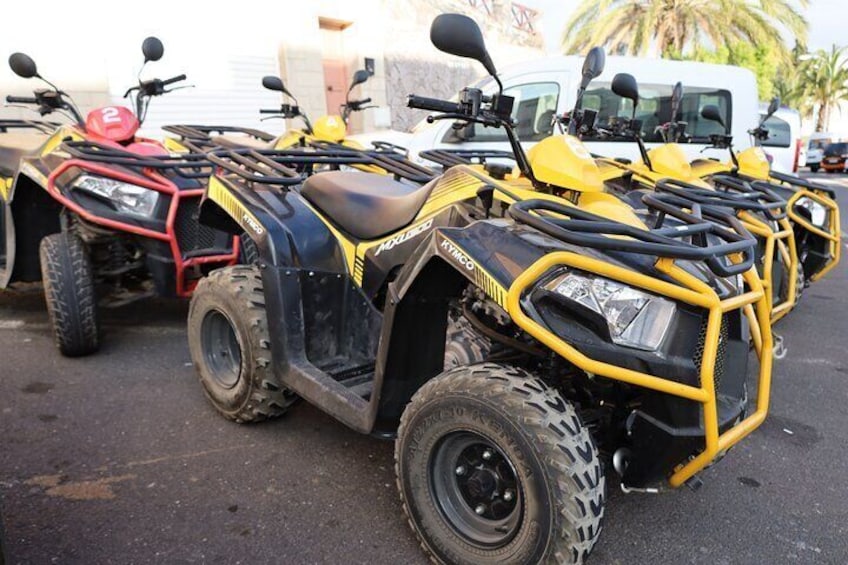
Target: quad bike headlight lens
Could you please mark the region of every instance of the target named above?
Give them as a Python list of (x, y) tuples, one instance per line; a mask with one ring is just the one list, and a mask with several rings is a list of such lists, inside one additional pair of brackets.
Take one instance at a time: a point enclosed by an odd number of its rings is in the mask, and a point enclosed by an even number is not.
[(113, 203), (118, 211), (145, 216), (152, 216), (159, 198), (159, 192), (109, 178), (86, 175), (82, 175), (73, 182), (74, 187), (108, 199)]
[(805, 209), (809, 212), (812, 224), (817, 227), (821, 228), (826, 226), (827, 220), (827, 210), (825, 206), (807, 197), (800, 197), (795, 205)]
[(606, 319), (612, 339), (616, 344), (649, 351), (656, 351), (661, 344), (667, 332), (676, 309), (675, 304), (671, 301), (618, 282), (598, 276), (569, 271), (547, 284), (545, 288), (579, 304), (599, 314)]

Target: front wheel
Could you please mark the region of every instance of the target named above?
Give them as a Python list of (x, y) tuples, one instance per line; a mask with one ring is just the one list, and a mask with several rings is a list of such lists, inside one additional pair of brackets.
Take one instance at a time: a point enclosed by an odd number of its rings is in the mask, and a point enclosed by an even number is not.
[(91, 262), (82, 240), (75, 233), (63, 232), (44, 237), (40, 243), (39, 254), (46, 304), (52, 327), (56, 344), (62, 354), (71, 357), (88, 355), (99, 349), (99, 335), (97, 309)]
[(257, 266), (234, 266), (214, 271), (199, 283), (192, 297), (188, 319), (188, 339), (192, 360), (207, 397), (222, 416), (239, 423), (255, 422), (283, 415), (296, 400), (295, 394), (280, 385), (273, 371), (262, 281)]
[(813, 165), (810, 165), (810, 168), (811, 172), (815, 173), (818, 172), (819, 168), (819, 165), (817, 164)]
[(594, 442), (571, 405), (558, 392), (522, 370), (497, 364), (483, 364), (449, 370), (425, 384), (415, 395), (402, 416), (395, 452), (397, 480), (405, 513), (426, 550), (439, 562), (460, 564), (485, 563), (581, 563), (588, 556), (601, 533), (605, 498), (605, 478)]

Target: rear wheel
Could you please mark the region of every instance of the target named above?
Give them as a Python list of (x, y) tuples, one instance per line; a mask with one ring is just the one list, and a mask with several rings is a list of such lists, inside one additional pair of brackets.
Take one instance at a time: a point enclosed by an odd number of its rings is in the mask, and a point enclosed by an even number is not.
[(44, 237), (40, 243), (39, 254), (46, 303), (57, 347), (64, 356), (83, 356), (97, 351), (100, 345), (96, 299), (90, 258), (82, 241), (75, 233), (63, 232)]
[(296, 400), (294, 393), (281, 386), (273, 373), (262, 283), (258, 268), (251, 266), (234, 266), (214, 271), (199, 283), (192, 297), (188, 319), (188, 339), (193, 362), (206, 395), (218, 411), (227, 418), (240, 423), (254, 422), (283, 415)]
[(427, 383), (416, 393), (402, 416), (395, 452), (398, 483), (404, 510), (423, 547), (439, 562), (464, 564), (481, 563), (581, 563), (590, 553), (601, 532), (605, 497), (605, 479), (595, 445), (572, 405), (556, 391), (522, 370), (495, 364), (484, 364), (450, 370)]

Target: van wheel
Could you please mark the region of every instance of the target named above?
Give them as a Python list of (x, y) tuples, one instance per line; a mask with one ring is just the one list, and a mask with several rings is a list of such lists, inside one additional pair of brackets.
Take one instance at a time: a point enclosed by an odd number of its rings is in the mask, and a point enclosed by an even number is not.
[(810, 168), (811, 172), (815, 173), (818, 172), (819, 168), (819, 165), (817, 164), (813, 165), (810, 165)]
[(40, 243), (39, 254), (46, 304), (53, 331), (56, 344), (62, 354), (70, 357), (83, 356), (97, 351), (100, 345), (96, 299), (94, 287), (91, 262), (82, 240), (75, 234), (66, 232), (45, 236)]
[(253, 266), (234, 266), (214, 271), (199, 283), (191, 300), (188, 319), (188, 338), (192, 360), (206, 395), (217, 410), (225, 417), (239, 423), (256, 422), (282, 415), (294, 404), (297, 398), (294, 393), (280, 385), (273, 372), (262, 282), (258, 268)]
[(594, 442), (572, 406), (558, 392), (523, 370), (498, 364), (482, 364), (452, 369), (429, 381), (414, 396), (402, 416), (395, 451), (397, 481), (405, 513), (423, 548), (439, 562), (463, 564), (482, 563), (582, 563), (594, 547), (602, 528), (605, 498), (605, 477)]

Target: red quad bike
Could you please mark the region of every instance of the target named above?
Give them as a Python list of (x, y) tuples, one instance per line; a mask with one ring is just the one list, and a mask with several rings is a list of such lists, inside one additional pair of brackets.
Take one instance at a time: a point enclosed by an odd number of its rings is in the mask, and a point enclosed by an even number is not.
[[(165, 87), (185, 79), (185, 74), (167, 80), (147, 79), (127, 91), (125, 98), (134, 94), (135, 110), (113, 105), (92, 110), (85, 119), (68, 95), (40, 76), (32, 58), (17, 52), (8, 59), (12, 70), (23, 78), (39, 78), (51, 88), (35, 91), (33, 97), (7, 97), (7, 103), (33, 105), (42, 116), (56, 112), (70, 116), (75, 123), (55, 127), (52, 132), (32, 128), (24, 144), (22, 134), (0, 135), (0, 171), (5, 177), (0, 185), (0, 215), (3, 229), (0, 235), (0, 289), (20, 281), (43, 281), (47, 306), (57, 344), (63, 355), (78, 356), (92, 353), (100, 347), (97, 306), (119, 306), (148, 296), (189, 297), (200, 278), (211, 270), (237, 262), (239, 239), (198, 223), (196, 215), (211, 168), (198, 154), (172, 157), (159, 142), (136, 135), (152, 97), (171, 91)], [(146, 62), (160, 60), (164, 49), (158, 38), (150, 37), (141, 45)]]

